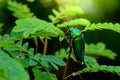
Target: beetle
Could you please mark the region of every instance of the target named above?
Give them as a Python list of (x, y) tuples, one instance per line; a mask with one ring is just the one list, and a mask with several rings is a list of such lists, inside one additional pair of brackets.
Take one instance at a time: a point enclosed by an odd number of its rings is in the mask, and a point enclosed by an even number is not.
[(69, 29), (66, 33), (66, 35), (68, 38), (70, 46), (70, 49), (68, 57), (66, 66), (64, 70), (63, 76), (63, 80), (67, 80), (65, 79), (69, 76), (65, 77), (66, 75), (67, 68), (68, 66), (69, 60), (72, 50), (73, 50), (75, 57), (78, 63), (81, 63), (82, 62), (84, 58), (84, 54), (85, 46), (84, 36), (81, 31), (82, 30), (77, 29), (79, 28), (72, 27), (70, 28)]
[[(76, 59), (78, 62), (82, 62), (84, 58), (85, 42), (84, 37), (84, 36), (82, 32), (80, 32), (82, 31), (77, 28), (73, 27), (71, 27), (68, 32), (69, 32), (70, 40), (71, 49), (73, 49), (74, 54)], [(71, 51), (73, 50), (69, 50)]]

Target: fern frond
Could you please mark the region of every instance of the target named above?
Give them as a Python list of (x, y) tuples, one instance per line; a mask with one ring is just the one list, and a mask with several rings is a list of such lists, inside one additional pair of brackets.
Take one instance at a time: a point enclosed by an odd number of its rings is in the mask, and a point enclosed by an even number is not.
[[(65, 66), (67, 64), (65, 62), (58, 58), (52, 55), (49, 55), (45, 56), (47, 55), (42, 55), (40, 59), (42, 62), (42, 64), (46, 65), (47, 68), (50, 63), (56, 70), (58, 70), (58, 66), (57, 65), (61, 66)], [(47, 66), (46, 64), (47, 62)]]
[[(66, 58), (67, 59), (69, 54), (68, 54), (70, 50), (70, 47), (66, 48), (68, 49), (62, 48), (58, 51), (55, 52), (55, 56), (63, 60), (64, 59)], [(71, 60), (72, 58), (76, 63), (76, 59), (74, 55), (72, 53), (70, 56)]]
[(55, 52), (55, 56), (63, 60), (64, 58), (68, 58), (67, 50), (65, 48), (61, 48), (60, 50)]
[(36, 68), (36, 67), (32, 69), (32, 71), (34, 75), (35, 79), (34, 77), (34, 80), (49, 80), (47, 79), (52, 80), (58, 80), (56, 75), (52, 73), (48, 72), (42, 71), (38, 68)]
[(109, 49), (107, 49), (105, 48), (105, 44), (100, 42), (96, 44), (92, 44), (92, 43), (88, 45), (87, 43), (85, 46), (85, 53), (91, 55), (96, 55), (105, 57), (111, 59), (116, 59), (114, 58), (118, 55), (117, 54)]
[(20, 41), (16, 43), (15, 44), (15, 40), (13, 40), (13, 37), (9, 36), (11, 35), (6, 34), (4, 35), (3, 36), (0, 40), (0, 48), (1, 48), (5, 51), (6, 51), (14, 57), (18, 56), (20, 54), (20, 50), (24, 53), (28, 53), (29, 57), (30, 56), (33, 54), (34, 50), (33, 48), (29, 48), (28, 50), (28, 45), (29, 47), (28, 43), (26, 43), (22, 45), (22, 41)]
[(87, 67), (83, 69), (76, 72), (74, 72), (70, 75), (72, 76), (76, 76), (79, 75), (83, 73), (90, 72), (97, 72), (101, 71), (106, 72), (117, 73), (120, 77), (120, 66), (114, 66), (100, 65), (98, 64), (96, 59), (92, 57), (88, 56), (85, 56), (84, 60), (85, 64)]
[(15, 44), (15, 43), (12, 39), (8, 34), (5, 34), (0, 40), (0, 47), (1, 47), (5, 50), (9, 52), (13, 51), (11, 52), (16, 51), (18, 51), (19, 53), (20, 49), (24, 52), (31, 54), (33, 54), (34, 51), (31, 52), (31, 50), (29, 51), (28, 47), (28, 43), (23, 44), (23, 45), (22, 47), (22, 42), (20, 41)]
[(53, 14), (54, 15), (50, 15), (48, 16), (50, 20), (51, 20), (53, 24), (56, 23), (60, 22), (59, 21), (59, 20), (64, 19), (68, 17), (75, 16), (77, 14), (83, 14), (84, 13), (83, 10), (78, 6), (69, 5), (65, 6), (65, 8), (59, 7), (58, 9), (60, 10), (58, 11), (54, 9), (52, 10)]
[(84, 18), (82, 18), (78, 19), (70, 20), (69, 22), (65, 22), (61, 24), (58, 24), (57, 27), (62, 28), (69, 26), (69, 27), (72, 26), (70, 27), (77, 26), (89, 26), (90, 25), (90, 21)]
[[(45, 66), (46, 67), (47, 67), (45, 63), (46, 63), (50, 64), (49, 63), (56, 69), (58, 69), (58, 66), (65, 66), (65, 62), (58, 58), (53, 55), (49, 55), (45, 56), (39, 53), (38, 52), (35, 56), (34, 53), (34, 48), (29, 48), (29, 43), (27, 42), (23, 44), (21, 39), (20, 41), (19, 41), (15, 43), (11, 38), (12, 37), (7, 34), (5, 34), (0, 40), (0, 49), (1, 47), (3, 51), (7, 52), (13, 57), (18, 57), (18, 59), (20, 55), (22, 59), (21, 61), (25, 60), (24, 61), (23, 65), (26, 67), (33, 66), (37, 65), (39, 63)], [(48, 68), (50, 66), (49, 64)]]
[(8, 3), (8, 9), (13, 12), (13, 16), (17, 18), (24, 18), (22, 19), (27, 18), (35, 17), (35, 15), (31, 12), (30, 11), (30, 10), (26, 4), (18, 3), (19, 2), (9, 0)]
[(99, 23), (95, 24), (91, 24), (91, 25), (86, 27), (83, 31), (83, 32), (89, 30), (97, 30), (95, 29), (102, 30), (103, 29), (112, 30), (116, 32), (120, 33), (120, 24), (118, 23), (114, 24), (110, 23)]
[(101, 71), (105, 72), (109, 72), (118, 74), (120, 77), (120, 66), (112, 66), (100, 65), (102, 66), (88, 68), (83, 68), (85, 69), (75, 72), (74, 72), (70, 75), (75, 76), (80, 75), (80, 74), (88, 72), (97, 72)]
[(41, 20), (37, 18), (28, 18), (26, 19), (20, 19), (16, 21), (16, 25), (13, 29), (13, 32), (23, 32), (23, 37), (26, 38), (30, 36), (31, 36), (35, 37), (33, 36), (44, 37), (44, 38), (47, 37), (51, 37), (49, 36), (56, 37), (64, 34), (64, 32), (58, 28), (56, 27), (51, 23), (49, 23), (45, 21)]
[(98, 61), (94, 58), (89, 56), (84, 56), (84, 62), (87, 68), (94, 67), (98, 67), (100, 65), (96, 62)]

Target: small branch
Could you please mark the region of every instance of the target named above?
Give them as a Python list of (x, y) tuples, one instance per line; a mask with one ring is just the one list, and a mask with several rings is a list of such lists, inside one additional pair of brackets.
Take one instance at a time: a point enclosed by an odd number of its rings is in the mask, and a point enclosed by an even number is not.
[(35, 44), (35, 53), (39, 52), (38, 51), (38, 41), (37, 37), (34, 38)]
[(71, 77), (73, 75), (71, 74), (67, 76), (63, 79), (65, 80)]
[(70, 52), (68, 56), (67, 62), (65, 67), (63, 75), (63, 79), (61, 80), (67, 80), (65, 78), (67, 71), (70, 58), (71, 52)]
[(46, 55), (48, 43), (48, 39), (46, 38), (44, 42), (44, 45), (43, 54)]
[(67, 61), (64, 71), (62, 80), (66, 80), (65, 76), (66, 76), (67, 71), (70, 58), (72, 47), (70, 47), (70, 49)]
[(18, 56), (16, 57), (18, 58), (22, 58), (22, 44), (23, 40), (21, 40), (20, 52)]

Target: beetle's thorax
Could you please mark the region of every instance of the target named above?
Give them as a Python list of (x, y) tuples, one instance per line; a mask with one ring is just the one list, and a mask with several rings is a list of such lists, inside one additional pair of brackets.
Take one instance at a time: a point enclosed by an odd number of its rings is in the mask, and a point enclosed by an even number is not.
[(81, 35), (81, 31), (77, 28), (71, 28), (69, 29), (71, 37), (74, 38)]

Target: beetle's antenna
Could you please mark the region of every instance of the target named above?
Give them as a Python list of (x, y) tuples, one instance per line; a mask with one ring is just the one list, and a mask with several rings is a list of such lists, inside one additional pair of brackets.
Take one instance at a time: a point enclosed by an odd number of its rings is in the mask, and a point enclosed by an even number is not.
[(68, 22), (67, 27), (66, 35), (68, 32), (69, 34), (69, 24), (70, 18), (67, 18), (66, 21)]
[(67, 28), (69, 29), (68, 25), (69, 27), (69, 24), (70, 18), (67, 18), (67, 22), (68, 22)]

